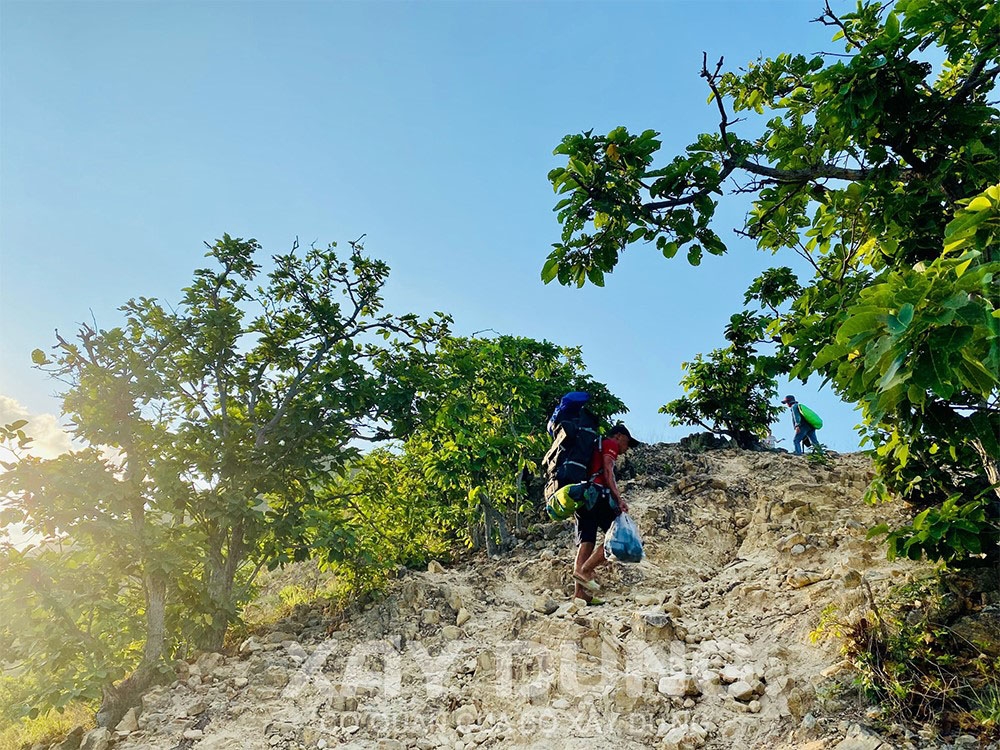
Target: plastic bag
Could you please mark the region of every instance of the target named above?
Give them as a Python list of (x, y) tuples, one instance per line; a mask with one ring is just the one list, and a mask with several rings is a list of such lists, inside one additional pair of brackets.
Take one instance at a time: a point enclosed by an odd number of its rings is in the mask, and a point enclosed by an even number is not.
[(621, 562), (632, 563), (640, 562), (643, 557), (643, 548), (638, 528), (633, 519), (626, 513), (621, 513), (616, 517), (606, 535), (604, 543), (605, 555), (608, 559), (614, 559)]

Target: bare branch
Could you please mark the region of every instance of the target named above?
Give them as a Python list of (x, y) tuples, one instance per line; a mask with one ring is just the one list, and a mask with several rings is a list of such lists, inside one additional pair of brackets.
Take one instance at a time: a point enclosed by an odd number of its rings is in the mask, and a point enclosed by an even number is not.
[(826, 26), (833, 26), (839, 28), (847, 42), (856, 49), (862, 49), (862, 45), (852, 38), (845, 25), (830, 7), (829, 0), (825, 0), (825, 9), (823, 14), (813, 20)]

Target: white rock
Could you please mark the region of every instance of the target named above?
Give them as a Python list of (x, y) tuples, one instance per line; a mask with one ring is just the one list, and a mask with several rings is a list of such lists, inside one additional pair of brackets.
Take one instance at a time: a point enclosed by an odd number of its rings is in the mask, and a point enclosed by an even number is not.
[(124, 735), (134, 732), (138, 730), (138, 709), (134, 707), (129, 709), (115, 729), (116, 733)]
[(92, 730), (85, 735), (79, 750), (108, 750), (113, 739), (110, 731), (105, 727), (99, 727)]
[(431, 560), (428, 564), (427, 569), (428, 573), (435, 574), (441, 574), (445, 572), (443, 565), (439, 562), (435, 560)]
[(754, 693), (753, 687), (747, 682), (743, 680), (738, 680), (729, 686), (728, 691), (729, 695), (740, 701), (748, 701), (753, 697)]
[(452, 726), (465, 726), (475, 724), (478, 719), (478, 711), (474, 705), (470, 704), (466, 704), (454, 710), (451, 714), (451, 722)]
[(701, 690), (695, 678), (689, 674), (683, 673), (676, 673), (676, 674), (665, 676), (660, 679), (658, 685), (658, 692), (664, 695), (675, 697), (696, 696), (701, 694)]
[(744, 677), (743, 671), (734, 665), (726, 665), (719, 673), (719, 677), (722, 683), (729, 684), (736, 682)]
[(459, 627), (463, 626), (471, 617), (470, 613), (464, 608), (459, 608), (456, 618), (456, 625)]

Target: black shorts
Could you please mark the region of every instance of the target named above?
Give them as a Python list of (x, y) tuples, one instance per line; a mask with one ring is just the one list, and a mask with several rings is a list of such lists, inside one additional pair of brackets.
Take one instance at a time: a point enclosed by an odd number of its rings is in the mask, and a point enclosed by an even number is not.
[(597, 530), (607, 531), (618, 514), (617, 507), (612, 507), (612, 499), (609, 491), (605, 490), (591, 510), (581, 509), (575, 513), (575, 528), (576, 544), (591, 543), (596, 543)]

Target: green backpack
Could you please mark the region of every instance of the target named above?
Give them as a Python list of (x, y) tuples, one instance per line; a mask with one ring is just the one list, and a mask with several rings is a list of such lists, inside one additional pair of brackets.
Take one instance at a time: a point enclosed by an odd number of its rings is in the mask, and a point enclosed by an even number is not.
[(589, 482), (564, 485), (546, 499), (546, 510), (551, 520), (564, 520), (572, 517), (579, 507), (592, 508), (597, 501), (600, 491), (598, 487)]
[(817, 429), (822, 428), (823, 424), (823, 420), (812, 410), (803, 404), (799, 403), (799, 410), (802, 417), (808, 424)]

